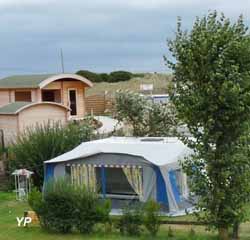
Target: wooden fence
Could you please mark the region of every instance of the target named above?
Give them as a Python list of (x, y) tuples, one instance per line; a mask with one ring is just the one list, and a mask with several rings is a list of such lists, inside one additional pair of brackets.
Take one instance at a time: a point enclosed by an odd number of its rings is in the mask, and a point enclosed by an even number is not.
[(95, 95), (87, 96), (86, 99), (86, 111), (88, 114), (101, 115), (107, 112), (112, 112), (113, 108), (113, 98), (112, 98), (109, 96), (104, 94), (102, 95)]

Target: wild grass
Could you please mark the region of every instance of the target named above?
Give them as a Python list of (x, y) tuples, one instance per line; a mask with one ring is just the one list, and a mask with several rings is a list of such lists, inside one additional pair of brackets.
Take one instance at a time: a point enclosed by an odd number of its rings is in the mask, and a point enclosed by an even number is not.
[(167, 93), (167, 90), (172, 77), (170, 74), (162, 74), (148, 73), (143, 77), (135, 77), (128, 81), (113, 83), (102, 82), (100, 83), (94, 83), (94, 86), (86, 91), (86, 95), (89, 96), (89, 95), (104, 94), (105, 92), (110, 95), (112, 95), (118, 90), (129, 90), (137, 92), (140, 92), (140, 85), (143, 84), (153, 84), (154, 88), (153, 93), (156, 94), (163, 94)]

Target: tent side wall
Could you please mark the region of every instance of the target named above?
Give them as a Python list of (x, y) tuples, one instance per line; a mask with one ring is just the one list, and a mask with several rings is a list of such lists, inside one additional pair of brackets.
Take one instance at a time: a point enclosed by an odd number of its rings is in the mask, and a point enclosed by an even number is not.
[[(141, 157), (128, 155), (124, 154), (113, 154), (103, 153), (99, 154), (76, 160), (72, 160), (65, 162), (54, 163), (53, 172), (53, 178), (64, 177), (66, 174), (65, 170), (67, 164), (84, 164), (107, 165), (111, 165), (120, 166), (127, 165), (142, 166), (143, 170), (143, 191), (144, 193), (143, 200), (146, 201), (150, 199), (157, 200), (157, 195), (156, 172), (153, 165)], [(47, 169), (45, 179), (47, 179), (51, 176), (52, 171), (49, 166), (49, 172)], [(44, 166), (52, 164), (48, 163)]]
[(66, 176), (66, 166), (70, 164), (78, 165), (79, 164), (103, 166), (107, 166), (112, 165), (117, 166), (127, 166), (125, 165), (139, 166), (143, 168), (143, 197), (142, 201), (146, 201), (150, 199), (153, 199), (167, 207), (170, 211), (174, 212), (179, 210), (179, 204), (178, 199), (181, 195), (178, 195), (176, 183), (172, 177), (171, 179), (171, 171), (175, 170), (180, 168), (178, 163), (171, 164), (168, 166), (158, 166), (154, 165), (142, 157), (124, 154), (99, 153), (85, 158), (63, 162), (53, 163), (49, 163), (45, 164), (46, 175), (45, 179), (49, 179), (51, 177), (57, 178)]

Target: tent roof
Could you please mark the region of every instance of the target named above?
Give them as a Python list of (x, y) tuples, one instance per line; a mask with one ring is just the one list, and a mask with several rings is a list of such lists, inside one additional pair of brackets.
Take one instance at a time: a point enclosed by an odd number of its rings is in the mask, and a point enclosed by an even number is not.
[(131, 155), (138, 156), (142, 157), (155, 165), (161, 166), (177, 162), (184, 159), (184, 157), (190, 154), (191, 150), (179, 140), (173, 137), (169, 138), (149, 138), (121, 137), (111, 137), (105, 139), (97, 140), (83, 143), (74, 149), (68, 152), (48, 161), (45, 161), (45, 163), (52, 163), (63, 162), (83, 158), (97, 154), (102, 153), (125, 154)]

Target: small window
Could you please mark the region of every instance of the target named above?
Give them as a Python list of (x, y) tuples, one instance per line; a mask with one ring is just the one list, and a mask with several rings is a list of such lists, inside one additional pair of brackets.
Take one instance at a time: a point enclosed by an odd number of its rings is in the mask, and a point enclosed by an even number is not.
[(31, 91), (15, 91), (15, 101), (18, 102), (22, 101), (23, 102), (30, 102), (32, 101), (31, 96)]

